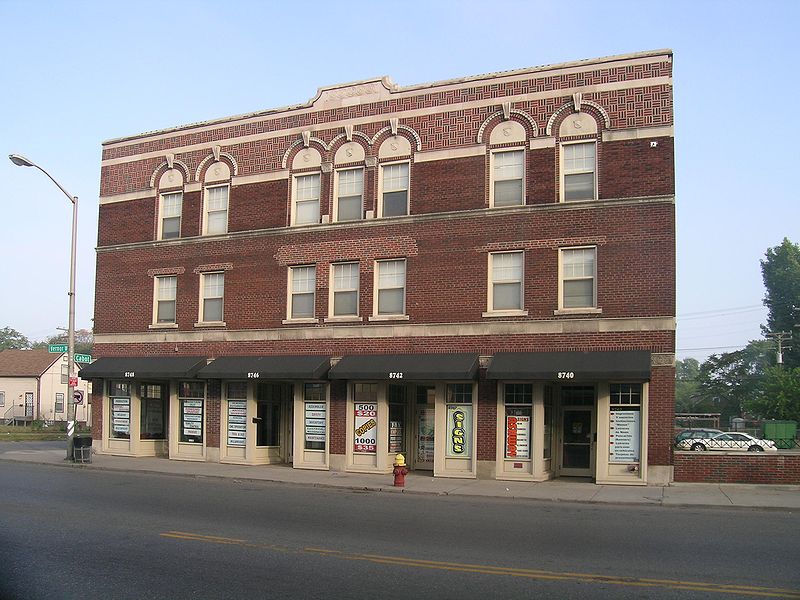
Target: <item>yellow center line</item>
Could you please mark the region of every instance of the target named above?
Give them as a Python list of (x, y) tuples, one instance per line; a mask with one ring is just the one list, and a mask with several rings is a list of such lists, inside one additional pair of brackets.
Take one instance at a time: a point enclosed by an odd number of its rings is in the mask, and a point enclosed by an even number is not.
[(172, 531), (159, 534), (163, 537), (210, 543), (240, 546), (253, 549), (264, 549), (282, 552), (305, 553), (347, 560), (362, 561), (390, 566), (412, 567), (438, 570), (518, 577), (538, 580), (559, 581), (573, 581), (633, 587), (657, 587), (682, 590), (721, 593), (763, 597), (800, 599), (800, 590), (732, 584), (719, 584), (708, 582), (615, 576), (587, 573), (562, 572), (487, 565), (469, 564), (380, 555), (347, 553), (336, 550), (312, 547), (297, 549), (274, 545), (253, 543), (245, 540), (185, 532)]

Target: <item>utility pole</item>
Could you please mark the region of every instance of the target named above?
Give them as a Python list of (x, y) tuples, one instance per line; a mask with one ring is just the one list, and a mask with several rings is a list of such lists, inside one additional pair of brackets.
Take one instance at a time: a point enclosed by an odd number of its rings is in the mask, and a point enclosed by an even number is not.
[(791, 349), (791, 346), (787, 346), (783, 343), (790, 340), (792, 336), (791, 332), (772, 332), (765, 335), (776, 340), (777, 346), (777, 364), (782, 366), (783, 362), (783, 349)]

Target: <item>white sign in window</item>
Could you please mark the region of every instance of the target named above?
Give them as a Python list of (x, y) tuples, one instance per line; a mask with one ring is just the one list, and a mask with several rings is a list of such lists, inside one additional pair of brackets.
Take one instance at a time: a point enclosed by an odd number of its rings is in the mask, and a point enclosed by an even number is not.
[(363, 453), (376, 453), (377, 447), (377, 403), (356, 403), (354, 406), (354, 452)]
[(609, 447), (610, 463), (623, 463), (640, 462), (640, 411), (636, 409), (623, 409), (621, 410), (612, 410), (610, 414)]
[(227, 419), (228, 423), (227, 442), (227, 446), (241, 447), (246, 445), (247, 415), (247, 404), (246, 400), (228, 400), (228, 406)]
[(506, 457), (511, 458), (526, 459), (530, 458), (531, 412), (531, 408), (506, 408)]

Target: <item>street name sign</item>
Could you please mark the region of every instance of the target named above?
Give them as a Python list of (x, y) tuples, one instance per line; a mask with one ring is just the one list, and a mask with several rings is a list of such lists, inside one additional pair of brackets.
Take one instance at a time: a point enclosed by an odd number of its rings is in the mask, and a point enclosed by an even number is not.
[(78, 363), (91, 363), (92, 359), (91, 355), (79, 354), (75, 354), (74, 357), (74, 361)]
[(48, 344), (48, 351), (52, 353), (63, 353), (68, 351), (68, 344)]

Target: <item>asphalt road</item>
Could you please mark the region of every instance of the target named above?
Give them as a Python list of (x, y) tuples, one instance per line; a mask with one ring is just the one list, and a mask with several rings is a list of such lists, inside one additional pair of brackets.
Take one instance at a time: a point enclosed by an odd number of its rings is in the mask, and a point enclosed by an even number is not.
[(331, 490), (287, 485), (64, 468), (0, 461), (0, 600), (104, 598), (118, 599), (243, 598), (566, 598), (647, 598), (770, 597), (799, 598), (800, 515), (782, 511), (683, 509), (643, 506), (609, 506)]

